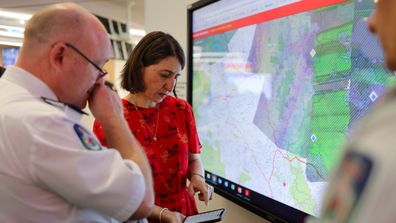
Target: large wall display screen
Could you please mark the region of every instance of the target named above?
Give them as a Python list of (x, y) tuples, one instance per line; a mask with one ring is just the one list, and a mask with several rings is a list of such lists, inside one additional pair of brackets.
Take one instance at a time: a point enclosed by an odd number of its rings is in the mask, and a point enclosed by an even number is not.
[(194, 3), (189, 10), (189, 94), (189, 99), (193, 106), (199, 135), (203, 146), (202, 153), (207, 181), (216, 186), (216, 192), (273, 221), (301, 222), (306, 215), (319, 216), (323, 194), (332, 169), (356, 120), (367, 112), (395, 79), (383, 66), (383, 54), (377, 38), (370, 34), (367, 28), (368, 19), (375, 6), (373, 0), (223, 0)]

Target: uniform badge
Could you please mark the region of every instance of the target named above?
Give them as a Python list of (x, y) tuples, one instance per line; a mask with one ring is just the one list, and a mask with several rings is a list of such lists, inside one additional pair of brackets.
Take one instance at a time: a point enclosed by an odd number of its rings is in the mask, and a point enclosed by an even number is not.
[(348, 222), (352, 216), (352, 212), (356, 209), (359, 201), (365, 191), (373, 166), (373, 162), (371, 158), (363, 154), (353, 151), (348, 151), (344, 157), (336, 173), (335, 177), (329, 186), (330, 189), (328, 198), (323, 208), (322, 222), (332, 222), (336, 223), (343, 222)]
[(100, 144), (96, 139), (96, 138), (89, 133), (86, 129), (81, 126), (75, 123), (73, 127), (82, 144), (83, 144), (85, 148), (89, 150), (96, 151), (102, 150), (102, 148)]

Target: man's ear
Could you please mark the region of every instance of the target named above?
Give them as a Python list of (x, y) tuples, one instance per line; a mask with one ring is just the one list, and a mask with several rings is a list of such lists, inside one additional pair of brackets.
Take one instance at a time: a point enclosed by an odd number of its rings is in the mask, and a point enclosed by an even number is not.
[(53, 69), (57, 70), (55, 71), (59, 71), (62, 69), (62, 65), (63, 67), (65, 61), (64, 60), (66, 49), (66, 45), (62, 43), (55, 43), (57, 44), (53, 45), (50, 51), (49, 56), (50, 63)]

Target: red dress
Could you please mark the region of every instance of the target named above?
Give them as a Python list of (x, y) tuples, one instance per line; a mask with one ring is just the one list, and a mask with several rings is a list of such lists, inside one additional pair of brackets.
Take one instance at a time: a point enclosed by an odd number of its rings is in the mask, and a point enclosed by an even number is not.
[[(151, 108), (136, 107), (140, 111), (138, 112), (133, 104), (123, 99), (124, 115), (134, 135), (144, 148), (151, 166), (153, 175), (155, 196), (155, 204), (161, 207), (165, 207), (172, 211), (177, 211), (187, 216), (198, 213), (194, 198), (189, 195), (186, 185), (188, 169), (188, 158), (189, 152), (194, 153), (200, 153), (201, 145), (199, 141), (194, 118), (191, 106), (184, 100), (168, 96), (159, 105), (159, 117), (157, 107)], [(106, 145), (104, 133), (99, 121), (95, 120), (94, 127), (94, 132), (98, 137), (102, 144)], [(157, 141), (154, 140), (155, 128), (158, 123), (156, 136)], [(157, 124), (157, 115), (159, 119)]]

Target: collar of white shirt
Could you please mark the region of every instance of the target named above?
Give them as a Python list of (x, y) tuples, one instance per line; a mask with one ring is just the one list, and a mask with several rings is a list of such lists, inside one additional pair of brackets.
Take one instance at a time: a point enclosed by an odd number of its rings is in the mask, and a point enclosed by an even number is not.
[(54, 100), (58, 100), (56, 96), (46, 84), (38, 78), (32, 74), (23, 69), (16, 66), (10, 65), (12, 66), (8, 66), (2, 78), (10, 81), (26, 89), (33, 95), (38, 97), (44, 97), (49, 98)]
[[(16, 84), (17, 85), (22, 87), (28, 91), (34, 96), (46, 103), (50, 104), (61, 109), (70, 117), (74, 119), (80, 119), (82, 114), (87, 114), (79, 109), (59, 101), (57, 97), (53, 91), (41, 80), (32, 74), (25, 70), (16, 66), (12, 65), (8, 66), (5, 72), (1, 78)], [(49, 103), (47, 101), (53, 102)], [(63, 106), (56, 106), (61, 105)]]

